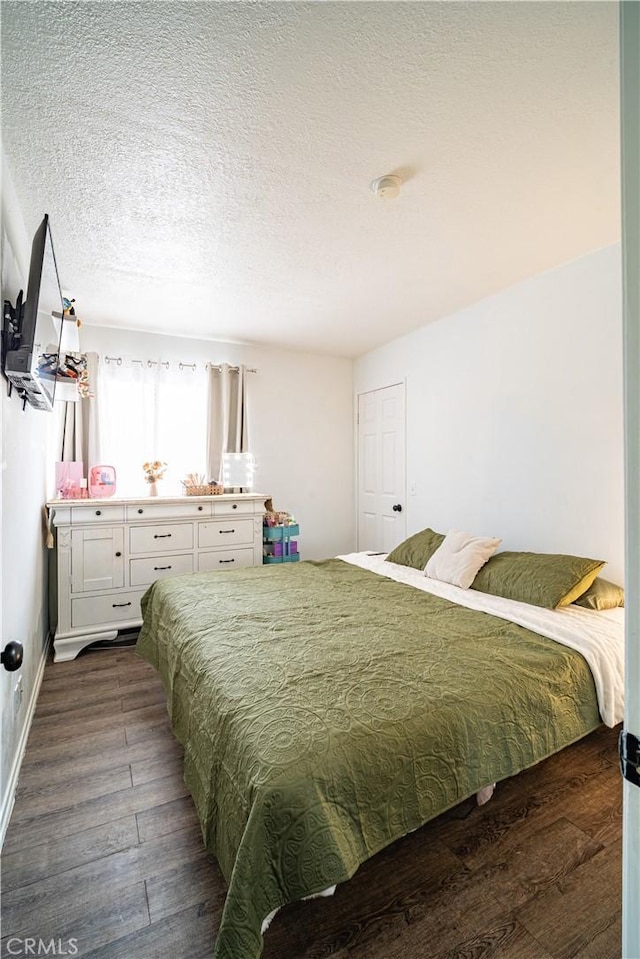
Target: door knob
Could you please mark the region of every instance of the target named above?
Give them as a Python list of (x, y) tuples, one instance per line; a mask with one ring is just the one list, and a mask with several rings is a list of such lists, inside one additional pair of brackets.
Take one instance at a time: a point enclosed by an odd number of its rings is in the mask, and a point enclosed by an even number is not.
[(399, 513), (400, 512), (402, 512), (402, 505), (400, 504), (395, 504), (394, 506), (393, 504), (392, 510)]
[(23, 657), (23, 647), (19, 642), (8, 642), (4, 650), (0, 655), (0, 661), (7, 671), (15, 671), (22, 665)]

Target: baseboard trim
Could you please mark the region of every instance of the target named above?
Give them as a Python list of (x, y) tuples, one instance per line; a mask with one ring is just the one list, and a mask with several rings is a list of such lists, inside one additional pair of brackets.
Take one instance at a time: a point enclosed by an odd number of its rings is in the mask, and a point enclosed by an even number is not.
[(7, 784), (5, 794), (2, 798), (2, 805), (0, 813), (0, 850), (2, 849), (13, 809), (18, 778), (21, 767), (43, 677), (44, 670), (47, 660), (52, 637), (48, 635), (43, 650), (41, 659), (35, 679), (31, 697), (28, 705), (26, 717)]

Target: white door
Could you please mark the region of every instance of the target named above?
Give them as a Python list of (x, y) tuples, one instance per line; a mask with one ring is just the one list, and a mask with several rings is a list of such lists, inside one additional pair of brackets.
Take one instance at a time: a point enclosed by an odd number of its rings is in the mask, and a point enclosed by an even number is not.
[(97, 528), (72, 530), (72, 549), (71, 553), (72, 563), (71, 578), (73, 593), (120, 588), (124, 585), (124, 532), (122, 527), (110, 528)]
[[(640, 739), (640, 388), (640, 107), (638, 92), (640, 88), (640, 6), (635, 3), (621, 3), (621, 111), (622, 115), (623, 283), (624, 314), (626, 483), (626, 573), (625, 592), (626, 636), (625, 731)], [(623, 806), (623, 884), (622, 907), (622, 954), (625, 959), (636, 959), (640, 954), (640, 786), (625, 779)]]
[(359, 550), (389, 551), (406, 537), (405, 505), (406, 501), (405, 478), (405, 390), (403, 383), (358, 395), (358, 546)]

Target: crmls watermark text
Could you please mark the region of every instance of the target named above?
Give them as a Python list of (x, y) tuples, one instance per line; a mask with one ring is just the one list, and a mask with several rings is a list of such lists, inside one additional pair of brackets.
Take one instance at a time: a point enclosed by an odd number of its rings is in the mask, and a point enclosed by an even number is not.
[(28, 937), (23, 938), (11, 937), (6, 942), (6, 951), (9, 956), (31, 957), (42, 956), (76, 956), (78, 952), (78, 940), (74, 938), (65, 940), (59, 939), (53, 939), (45, 940), (40, 938)]

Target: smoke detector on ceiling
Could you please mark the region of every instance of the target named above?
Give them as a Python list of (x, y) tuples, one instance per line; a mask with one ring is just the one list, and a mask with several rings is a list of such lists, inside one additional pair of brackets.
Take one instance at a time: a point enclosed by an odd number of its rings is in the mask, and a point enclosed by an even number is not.
[(391, 199), (396, 198), (399, 194), (402, 183), (401, 178), (395, 175), (385, 175), (374, 180), (371, 184), (371, 189), (375, 196), (380, 199)]

